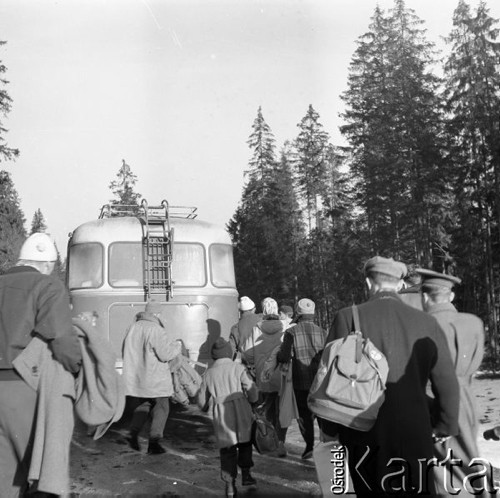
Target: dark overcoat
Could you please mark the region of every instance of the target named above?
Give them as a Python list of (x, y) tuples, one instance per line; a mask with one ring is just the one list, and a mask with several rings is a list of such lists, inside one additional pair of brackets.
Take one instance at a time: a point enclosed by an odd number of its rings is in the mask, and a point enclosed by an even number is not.
[[(433, 491), (433, 482), (427, 482), (419, 460), (424, 461), (432, 458), (433, 452), (431, 417), (426, 395), (426, 385), (429, 379), (439, 407), (435, 433), (443, 435), (457, 434), (459, 387), (444, 334), (437, 322), (432, 316), (404, 304), (396, 293), (381, 291), (372, 296), (367, 302), (358, 306), (361, 330), (387, 358), (389, 369), (385, 399), (374, 427), (369, 432), (362, 432), (338, 426), (340, 441), (347, 447), (349, 455), (349, 465), (356, 493), (373, 495), (386, 489), (393, 495), (398, 486), (411, 493), (411, 487)], [(353, 329), (352, 308), (344, 308), (337, 313), (326, 342), (348, 335)]]

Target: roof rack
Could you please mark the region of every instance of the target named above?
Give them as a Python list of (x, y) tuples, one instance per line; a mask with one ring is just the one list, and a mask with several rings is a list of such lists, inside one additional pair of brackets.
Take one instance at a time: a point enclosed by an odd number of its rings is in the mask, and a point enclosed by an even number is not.
[(159, 221), (168, 218), (174, 218), (195, 219), (197, 216), (197, 207), (185, 206), (170, 206), (165, 199), (159, 205), (149, 206), (144, 198), (140, 205), (122, 204), (106, 204), (102, 206), (99, 216), (99, 219), (105, 218), (131, 216), (141, 217), (145, 217), (150, 220), (155, 220)]

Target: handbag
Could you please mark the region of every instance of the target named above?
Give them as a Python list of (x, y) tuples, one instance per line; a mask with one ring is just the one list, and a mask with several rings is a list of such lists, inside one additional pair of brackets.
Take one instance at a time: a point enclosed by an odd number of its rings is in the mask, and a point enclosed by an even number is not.
[(275, 428), (272, 423), (267, 420), (263, 414), (261, 414), (254, 410), (253, 412), (254, 416), (254, 420), (252, 426), (252, 435), (251, 440), (253, 445), (260, 454), (268, 454), (277, 451), (279, 444), (278, 436)]

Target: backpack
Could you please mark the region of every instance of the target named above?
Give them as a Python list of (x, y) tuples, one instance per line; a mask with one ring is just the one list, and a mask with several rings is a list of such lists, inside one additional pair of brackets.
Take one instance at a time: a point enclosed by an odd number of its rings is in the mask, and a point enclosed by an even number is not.
[(326, 345), (321, 358), (319, 366), (308, 396), (308, 407), (318, 417), (361, 431), (369, 431), (375, 423), (380, 408), (385, 398), (385, 387), (389, 368), (386, 358), (360, 330), (358, 308), (353, 304), (352, 309), (354, 329), (348, 336), (332, 341)]

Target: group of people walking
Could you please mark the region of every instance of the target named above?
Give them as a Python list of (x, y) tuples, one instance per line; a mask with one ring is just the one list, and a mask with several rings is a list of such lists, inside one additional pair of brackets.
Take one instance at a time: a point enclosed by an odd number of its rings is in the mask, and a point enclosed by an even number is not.
[[(256, 484), (248, 469), (253, 466), (251, 437), (252, 409), (261, 413), (275, 428), (279, 441), (276, 456), (283, 458), (287, 456), (285, 441), (288, 424), (294, 416), (289, 413), (283, 418), (283, 410), (293, 410), (293, 406), (284, 407), (280, 395), (283, 390), (289, 368), (292, 373), (292, 381), (297, 413), (296, 418), (300, 418), (300, 430), (305, 442), (305, 448), (301, 458), (311, 459), (314, 443), (313, 417), (307, 405), (307, 397), (314, 375), (314, 364), (324, 347), (327, 332), (313, 322), (315, 307), (314, 302), (309, 299), (300, 299), (295, 308), (296, 317), (292, 320), (293, 309), (287, 305), (279, 306), (274, 299), (267, 297), (262, 302), (262, 314), (255, 314), (256, 306), (249, 297), (243, 296), (239, 301), (240, 319), (230, 330), (229, 342), (219, 338), (215, 344), (213, 351), (225, 350), (225, 358), (217, 360), (208, 370), (202, 385), (200, 397), (203, 406), (211, 395), (214, 400), (213, 414), (217, 440), (221, 455), (222, 478), (226, 483), (226, 496), (233, 496), (236, 489), (237, 465), (242, 469), (242, 485)], [(226, 420), (234, 421), (233, 427), (245, 428), (242, 434), (234, 434), (229, 447), (225, 436), (233, 431)], [(229, 451), (233, 456), (232, 463), (228, 467), (225, 456)], [(228, 374), (237, 369), (238, 375)], [(247, 403), (244, 399), (243, 393), (247, 393)], [(234, 386), (234, 378), (240, 379)], [(232, 414), (227, 418), (228, 411)]]
[[(366, 261), (364, 271), (368, 300), (358, 306), (360, 329), (386, 357), (389, 368), (384, 401), (372, 430), (362, 432), (319, 418), (320, 440), (334, 440), (345, 447), (355, 493), (359, 495), (424, 494), (448, 497), (450, 489), (477, 494), (488, 494), (486, 474), (469, 465), (478, 454), (477, 442), (478, 420), (471, 391), (471, 378), (482, 362), (484, 343), (483, 323), (474, 315), (458, 312), (452, 303), (454, 286), (461, 282), (457, 277), (419, 268), (418, 300), (401, 294), (407, 270), (406, 264), (378, 256)], [(308, 397), (325, 344), (349, 335), (354, 329), (351, 307), (338, 311), (328, 333), (315, 323), (315, 304), (311, 299), (301, 298), (293, 308), (268, 297), (261, 302), (262, 313), (257, 314), (254, 302), (246, 295), (239, 300), (240, 319), (229, 331), (229, 339), (218, 338), (210, 348), (213, 362), (203, 375), (197, 399), (200, 409), (211, 412), (226, 495), (234, 497), (239, 467), (243, 486), (257, 484), (250, 471), (253, 466), (251, 431), (255, 412), (264, 416), (274, 425), (280, 442), (275, 456), (286, 458), (286, 432), (291, 420), (296, 417), (305, 444), (301, 458), (311, 459), (315, 450), (314, 417), (308, 406)], [(40, 415), (38, 394), (31, 383), (41, 375), (36, 362), (26, 369), (25, 353), (33, 338), (39, 338), (49, 352), (44, 368), (54, 365), (71, 380), (77, 376), (82, 366), (82, 348), (70, 312), (67, 292), (58, 280), (50, 276), (58, 255), (54, 245), (46, 234), (32, 234), (22, 246), (17, 264), (0, 278), (0, 497), (22, 496), (30, 490), (58, 494), (64, 491), (64, 480), (56, 479), (59, 473), (68, 478), (69, 440), (60, 448), (67, 460), (42, 487), (32, 464), (34, 428)], [(151, 419), (147, 452), (153, 455), (166, 452), (161, 443), (173, 393), (169, 363), (182, 353), (182, 341), (176, 340), (161, 321), (161, 305), (152, 301), (138, 314), (124, 341), (123, 385), (134, 409), (128, 442), (134, 450), (140, 450), (139, 434), (147, 419)], [(485, 432), (487, 438), (500, 440), (499, 427)], [(290, 378), (294, 396), (283, 395)], [(72, 414), (66, 426), (71, 434), (73, 426)]]
[[(415, 495), (448, 496), (457, 492), (485, 496), (494, 490), (492, 475), (472, 464), (479, 456), (477, 440), (479, 426), (471, 386), (472, 377), (481, 364), (484, 351), (484, 330), (482, 320), (471, 314), (458, 312), (452, 303), (454, 297), (453, 288), (461, 282), (457, 277), (425, 269), (415, 270), (420, 283), (405, 293), (406, 264), (376, 255), (365, 263), (364, 271), (368, 300), (358, 306), (361, 332), (385, 355), (389, 368), (384, 401), (373, 429), (363, 432), (318, 417), (321, 441), (335, 440), (346, 449), (351, 482), (357, 496)], [(258, 315), (251, 299), (245, 296), (240, 299), (240, 321), (232, 328), (224, 362), (227, 369), (237, 368), (239, 383), (220, 397), (213, 383), (225, 383), (220, 359), (206, 372), (211, 381), (203, 386), (217, 401), (213, 414), (218, 434), (224, 433), (222, 412), (232, 405), (234, 415), (245, 412), (245, 418), (234, 425), (246, 424), (248, 430), (230, 440), (218, 439), (221, 454), (233, 454), (231, 466), (222, 465), (222, 475), (229, 496), (234, 492), (238, 464), (243, 470), (243, 485), (254, 482), (248, 476), (251, 465), (250, 422), (251, 405), (262, 410), (275, 427), (281, 442), (276, 457), (286, 457), (285, 440), (286, 428), (280, 425), (280, 387), (270, 375), (262, 376), (273, 360), (276, 371), (283, 371), (283, 366), (291, 364), (299, 427), (306, 445), (301, 458), (311, 458), (314, 446), (314, 417), (308, 406), (307, 399), (325, 344), (345, 337), (355, 330), (351, 307), (339, 310), (328, 333), (314, 323), (315, 305), (310, 299), (301, 299), (296, 305), (294, 318), (290, 321), (291, 307), (279, 309), (276, 301), (267, 297), (262, 303), (262, 314)], [(485, 437), (499, 440), (500, 430), (495, 428), (485, 432)], [(238, 410), (234, 408), (232, 397), (237, 390)], [(222, 347), (224, 340), (219, 340), (217, 347)]]

